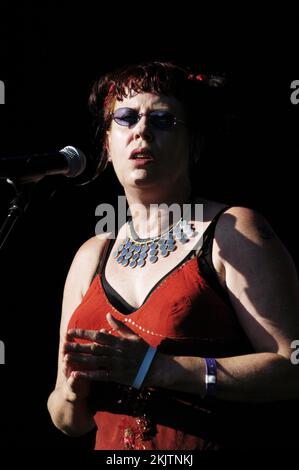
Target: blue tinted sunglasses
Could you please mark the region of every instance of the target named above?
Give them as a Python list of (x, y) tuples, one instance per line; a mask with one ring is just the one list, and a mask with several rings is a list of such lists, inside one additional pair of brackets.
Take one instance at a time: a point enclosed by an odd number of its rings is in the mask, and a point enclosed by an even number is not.
[(119, 125), (127, 127), (134, 127), (144, 115), (149, 119), (150, 124), (157, 129), (162, 130), (170, 130), (174, 128), (177, 123), (184, 123), (184, 121), (176, 119), (176, 116), (169, 112), (164, 110), (154, 110), (147, 113), (139, 113), (135, 110), (131, 108), (123, 107), (125, 108), (118, 108), (115, 112), (111, 114), (112, 119)]

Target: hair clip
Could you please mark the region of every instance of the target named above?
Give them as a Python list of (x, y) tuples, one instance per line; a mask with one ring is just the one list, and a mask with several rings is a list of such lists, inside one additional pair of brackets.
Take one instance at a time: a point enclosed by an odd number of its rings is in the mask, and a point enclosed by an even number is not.
[(189, 74), (188, 79), (189, 80), (200, 81), (204, 81), (205, 78), (203, 74), (196, 74), (198, 75), (193, 74)]

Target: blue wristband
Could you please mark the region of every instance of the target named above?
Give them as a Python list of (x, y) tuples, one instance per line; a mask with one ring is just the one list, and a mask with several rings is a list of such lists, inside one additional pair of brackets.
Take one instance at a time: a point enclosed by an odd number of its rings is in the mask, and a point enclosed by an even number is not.
[(206, 391), (205, 396), (208, 397), (213, 397), (216, 395), (217, 375), (217, 369), (216, 360), (213, 358), (204, 358), (206, 368), (205, 381)]
[(144, 358), (140, 366), (136, 376), (132, 385), (133, 388), (140, 389), (148, 372), (155, 355), (157, 349), (150, 346), (149, 346)]

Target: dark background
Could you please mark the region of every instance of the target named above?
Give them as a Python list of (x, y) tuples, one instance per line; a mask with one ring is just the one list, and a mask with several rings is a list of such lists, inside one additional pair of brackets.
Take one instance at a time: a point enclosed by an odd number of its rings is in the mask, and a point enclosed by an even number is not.
[[(6, 103), (0, 107), (0, 156), (50, 152), (71, 144), (80, 148), (89, 156), (93, 155), (87, 101), (90, 85), (97, 76), (121, 65), (152, 59), (176, 60), (192, 66), (198, 71), (232, 72), (234, 88), (231, 95), (232, 127), (222, 143), (216, 142), (203, 156), (197, 175), (198, 192), (212, 198), (255, 207), (267, 217), (293, 256), (298, 266), (299, 256), (297, 245), (297, 166), (298, 146), (297, 131), (299, 108), (290, 103), (290, 82), (299, 78), (299, 72), (292, 70), (277, 55), (271, 56), (261, 45), (239, 50), (238, 37), (232, 39), (233, 47), (225, 46), (221, 37), (215, 47), (211, 48), (211, 38), (200, 33), (203, 19), (194, 24), (182, 14), (179, 29), (162, 10), (152, 23), (148, 12), (148, 24), (143, 23), (145, 14), (132, 16), (128, 4), (113, 12), (113, 5), (100, 12), (92, 4), (64, 7), (54, 3), (37, 6), (27, 4), (8, 8), (2, 2), (0, 20), (0, 80), (5, 81)], [(93, 436), (72, 440), (54, 428), (47, 413), (46, 402), (55, 380), (61, 300), (65, 277), (72, 258), (82, 242), (93, 235), (96, 222), (95, 207), (102, 202), (114, 202), (121, 190), (110, 172), (91, 185), (79, 186), (80, 181), (69, 181), (62, 177), (51, 177), (42, 181), (35, 189), (32, 202), (25, 216), (18, 223), (0, 255), (1, 290), (0, 313), (0, 338), (6, 345), (6, 365), (0, 367), (1, 392), (0, 446), (20, 446), (26, 448), (91, 448)], [(0, 215), (3, 220), (12, 192), (7, 184), (0, 180)], [(183, 34), (184, 26), (189, 31)]]

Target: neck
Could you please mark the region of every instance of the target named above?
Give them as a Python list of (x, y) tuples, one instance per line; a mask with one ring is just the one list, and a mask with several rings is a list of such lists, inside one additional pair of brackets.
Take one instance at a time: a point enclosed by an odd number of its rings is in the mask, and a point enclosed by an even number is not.
[(126, 191), (126, 195), (133, 223), (134, 229), (139, 238), (149, 238), (158, 236), (166, 231), (182, 217), (182, 205), (190, 202), (191, 192), (190, 185), (177, 185), (175, 191), (168, 192), (159, 191), (154, 196), (150, 196), (145, 190), (139, 190)]

